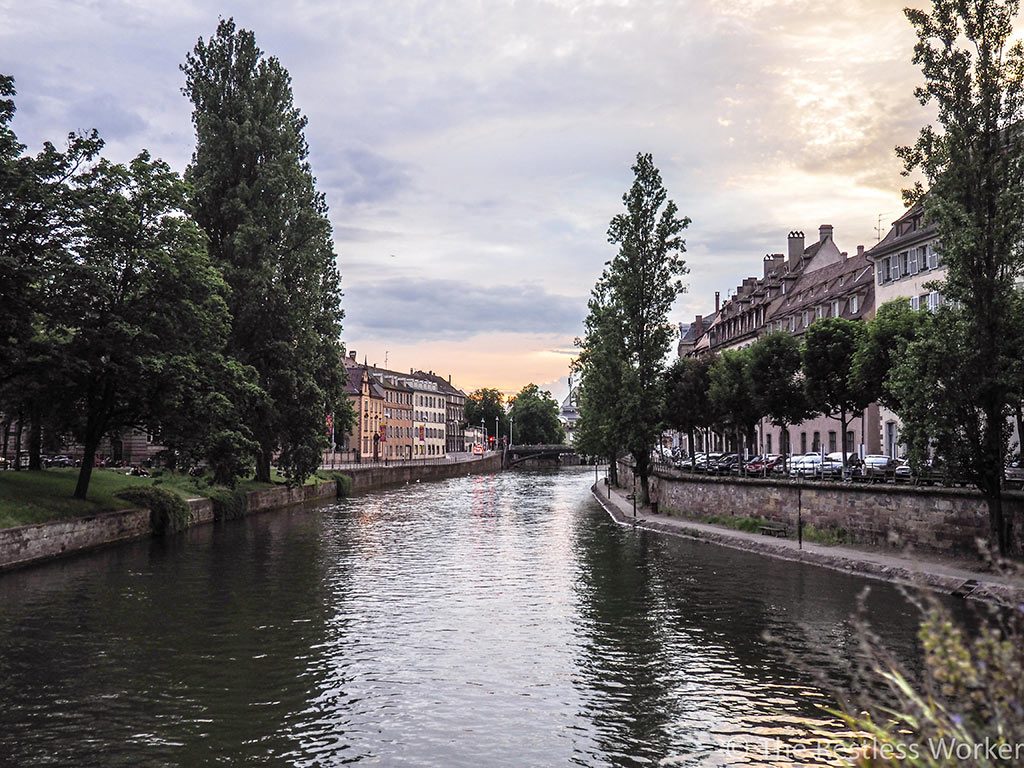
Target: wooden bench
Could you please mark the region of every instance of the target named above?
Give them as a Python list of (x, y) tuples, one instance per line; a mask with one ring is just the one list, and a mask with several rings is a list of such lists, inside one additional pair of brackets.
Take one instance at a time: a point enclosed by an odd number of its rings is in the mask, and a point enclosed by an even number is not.
[(768, 535), (778, 537), (788, 537), (788, 529), (786, 526), (775, 524), (765, 524), (758, 527), (759, 528), (761, 535)]

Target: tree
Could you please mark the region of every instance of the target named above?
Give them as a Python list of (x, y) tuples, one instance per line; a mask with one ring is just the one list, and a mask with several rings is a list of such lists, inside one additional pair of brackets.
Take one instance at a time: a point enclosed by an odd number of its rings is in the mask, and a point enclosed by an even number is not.
[(638, 154), (633, 170), (634, 182), (622, 198), (626, 211), (613, 217), (608, 228), (608, 242), (620, 248), (608, 265), (602, 280), (607, 284), (609, 304), (614, 307), (622, 346), (623, 378), (616, 409), (624, 446), (633, 457), (635, 474), (640, 478), (643, 503), (649, 503), (649, 480), (651, 451), (661, 427), (663, 370), (674, 328), (668, 321), (668, 312), (683, 289), (680, 278), (687, 271), (680, 255), (686, 250), (681, 234), (691, 220), (678, 217), (678, 208), (668, 196), (651, 154)]
[[(65, 269), (54, 277), (54, 294), (64, 298), (64, 306), (48, 318), (50, 333), (61, 342), (52, 373), (59, 407), (84, 450), (75, 497), (86, 498), (98, 445), (104, 436), (130, 427), (144, 427), (156, 432), (175, 399), (162, 397), (176, 369), (187, 362), (201, 368), (203, 359), (223, 347), (228, 322), (222, 278), (207, 256), (201, 231), (182, 211), (186, 198), (186, 185), (166, 164), (142, 152), (127, 167), (103, 160), (76, 180), (80, 220)], [(193, 412), (190, 418), (200, 423), (208, 414)]]
[(346, 432), (356, 419), (349, 401), (343, 394), (340, 289), (324, 195), (316, 191), (303, 132), (307, 121), (293, 103), (289, 74), (275, 57), (264, 57), (252, 33), (222, 19), (210, 41), (200, 39), (182, 67), (186, 77), (184, 92), (192, 102), (197, 145), (185, 177), (193, 186), (192, 213), (208, 237), (210, 253), (230, 286), (229, 303), (232, 321), (228, 352), (242, 364), (254, 368), (265, 396), (245, 405), (245, 420), (259, 447), (256, 465), (257, 480), (269, 481), (271, 457), (278, 452), (278, 465), (291, 482), (300, 482), (318, 467), (325, 444), (324, 415), (333, 411), (337, 430)]
[(753, 395), (750, 365), (750, 354), (748, 349), (735, 349), (722, 352), (711, 364), (708, 373), (709, 384), (708, 397), (712, 412), (718, 415), (719, 423), (733, 431), (735, 451), (741, 456), (745, 445), (752, 434), (762, 414)]
[(856, 414), (864, 410), (870, 403), (870, 394), (856, 384), (852, 375), (854, 357), (865, 336), (865, 329), (862, 323), (842, 318), (827, 318), (812, 323), (806, 332), (803, 359), (803, 369), (808, 403), (813, 410), (839, 421), (841, 428), (841, 442), (844, 468), (847, 463), (849, 448), (847, 440), (848, 426)]
[[(62, 152), (47, 142), (36, 156), (27, 155), (10, 126), (15, 113), (13, 79), (0, 74), (0, 409), (14, 415), (18, 425), (17, 453), (26, 419), (29, 425), (29, 469), (40, 469), (43, 420), (48, 416), (53, 399), (47, 391), (56, 341), (49, 335), (42, 321), (54, 307), (61, 307), (66, 297), (54, 294), (51, 276), (62, 272), (75, 213), (69, 182), (103, 147), (95, 131), (87, 135), (69, 134), (67, 148)], [(15, 469), (21, 469), (21, 461), (15, 461)]]
[(898, 413), (903, 410), (902, 404), (888, 385), (890, 373), (896, 363), (904, 357), (907, 346), (922, 334), (932, 317), (931, 313), (914, 310), (907, 299), (898, 299), (881, 305), (872, 319), (867, 322), (865, 337), (855, 353), (851, 375), (854, 386), (863, 390), (868, 400), (880, 402)]
[(519, 443), (528, 445), (549, 444), (563, 444), (565, 437), (564, 429), (558, 417), (559, 405), (548, 390), (542, 391), (533, 383), (527, 385), (510, 400), (510, 417)]
[(702, 358), (678, 358), (667, 370), (665, 376), (665, 409), (663, 417), (666, 425), (673, 429), (687, 434), (691, 453), (691, 466), (695, 468), (696, 455), (694, 435), (696, 431), (709, 429), (714, 421), (712, 408), (709, 398), (710, 381), (709, 372), (711, 364), (715, 358), (704, 357)]
[(947, 373), (968, 386), (976, 399), (958, 410), (959, 424), (948, 434), (957, 444), (955, 452), (969, 462), (972, 474), (988, 505), (992, 535), (1004, 555), (1012, 545), (1013, 518), (1002, 513), (1003, 466), (1008, 442), (1005, 424), (1013, 402), (1021, 400), (1020, 378), (1015, 375), (1019, 353), (1006, 343), (1018, 327), (1014, 283), (1022, 268), (1021, 223), (1024, 219), (1024, 158), (1021, 119), (1024, 114), (1024, 47), (1013, 41), (1013, 23), (1019, 9), (1019, 0), (932, 0), (931, 11), (910, 9), (905, 12), (917, 35), (913, 61), (921, 67), (926, 82), (915, 91), (922, 105), (934, 103), (939, 127), (925, 126), (915, 145), (898, 149), (908, 172), (919, 170), (925, 178), (905, 194), (909, 201), (922, 200), (927, 220), (936, 225), (946, 272), (943, 294), (955, 303), (938, 323), (954, 341), (965, 337), (970, 343), (948, 363), (964, 367)]
[(802, 374), (802, 356), (799, 342), (791, 335), (784, 332), (772, 332), (758, 339), (749, 349), (749, 367), (751, 383), (751, 395), (756, 405), (756, 409), (780, 429), (783, 436), (779, 448), (785, 462), (789, 452), (788, 426), (802, 422), (812, 414), (807, 401)]
[(573, 369), (580, 373), (580, 381), (577, 391), (579, 417), (575, 426), (573, 441), (578, 450), (588, 455), (607, 459), (609, 464), (609, 479), (613, 485), (618, 485), (617, 462), (623, 443), (618, 404), (622, 390), (625, 367), (624, 353), (619, 332), (621, 325), (615, 309), (609, 302), (607, 282), (602, 279), (595, 285), (588, 303), (589, 311), (585, 323), (585, 337), (575, 339), (580, 352)]
[[(467, 396), (464, 415), (467, 425), (471, 426), (482, 425), (485, 431), (491, 433), (497, 420), (499, 434), (508, 434), (508, 416), (505, 409), (505, 398), (499, 390), (492, 388), (479, 388)], [(493, 436), (497, 439), (497, 435)]]

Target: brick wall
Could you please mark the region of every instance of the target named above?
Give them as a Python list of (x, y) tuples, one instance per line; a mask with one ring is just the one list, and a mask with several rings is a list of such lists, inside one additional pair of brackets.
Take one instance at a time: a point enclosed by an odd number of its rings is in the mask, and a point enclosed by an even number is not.
[[(907, 545), (938, 553), (971, 556), (977, 554), (976, 538), (989, 539), (988, 506), (974, 489), (901, 486), (888, 484), (868, 485), (821, 482), (795, 482), (771, 479), (702, 476), (659, 470), (651, 479), (651, 499), (657, 501), (661, 512), (698, 519), (725, 515), (761, 517), (796, 528), (798, 516), (807, 524), (826, 529), (842, 529), (850, 543), (902, 547)], [(1024, 520), (1024, 494), (1010, 491), (1004, 498), (1004, 513), (1015, 515), (1015, 531), (1020, 542)], [(620, 483), (632, 484), (631, 467), (620, 462)]]

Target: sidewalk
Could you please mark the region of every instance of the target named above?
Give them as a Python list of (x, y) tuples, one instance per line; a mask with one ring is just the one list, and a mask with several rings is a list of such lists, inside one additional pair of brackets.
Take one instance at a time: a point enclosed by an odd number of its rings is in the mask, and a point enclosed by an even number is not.
[(602, 484), (591, 487), (593, 494), (615, 521), (621, 524), (697, 540), (786, 560), (804, 562), (868, 578), (930, 588), (938, 592), (987, 601), (1015, 605), (1024, 604), (1024, 577), (995, 574), (984, 571), (981, 562), (946, 559), (905, 551), (860, 549), (844, 546), (829, 546), (804, 541), (801, 550), (795, 538), (781, 538), (740, 531), (663, 514), (654, 514), (647, 508), (638, 506), (633, 518), (633, 504), (623, 489), (610, 488), (610, 498), (606, 494), (609, 488)]

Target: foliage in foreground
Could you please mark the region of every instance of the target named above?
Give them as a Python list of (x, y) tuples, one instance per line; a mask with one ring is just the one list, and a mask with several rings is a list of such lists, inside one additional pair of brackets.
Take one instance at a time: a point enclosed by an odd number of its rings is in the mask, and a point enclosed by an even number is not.
[(976, 632), (957, 622), (946, 607), (930, 596), (918, 604), (923, 616), (919, 633), (924, 655), (924, 669), (918, 677), (910, 674), (887, 652), (880, 637), (866, 625), (862, 597), (859, 624), (861, 643), (859, 678), (852, 687), (860, 693), (837, 713), (855, 735), (849, 743), (857, 765), (866, 766), (990, 766), (1020, 764), (1024, 758), (1024, 605), (1001, 611), (994, 608), (980, 616)]

